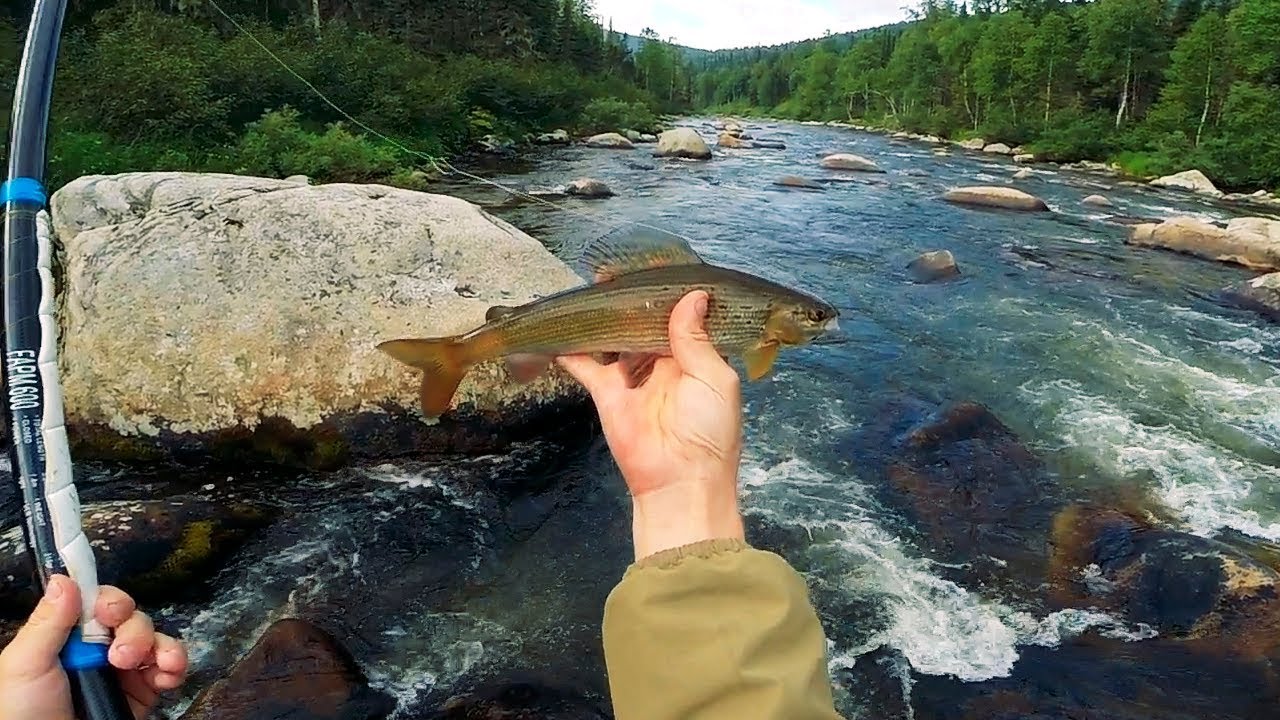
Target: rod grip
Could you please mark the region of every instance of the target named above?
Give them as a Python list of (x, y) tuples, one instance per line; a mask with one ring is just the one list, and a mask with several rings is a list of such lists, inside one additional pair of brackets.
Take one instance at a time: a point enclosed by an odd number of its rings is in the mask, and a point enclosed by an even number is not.
[(62, 665), (68, 676), (75, 715), (82, 720), (133, 720), (133, 715), (115, 670), (107, 660), (108, 645), (96, 642), (88, 642), (83, 639), (77, 627), (72, 632), (61, 653)]

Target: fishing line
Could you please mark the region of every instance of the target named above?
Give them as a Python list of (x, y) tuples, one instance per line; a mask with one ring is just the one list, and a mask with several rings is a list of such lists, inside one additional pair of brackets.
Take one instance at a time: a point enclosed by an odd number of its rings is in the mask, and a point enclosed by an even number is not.
[(601, 226), (614, 230), (629, 226), (640, 227), (674, 235), (692, 243), (692, 239), (667, 228), (662, 228), (638, 221), (624, 220), (619, 224), (611, 224), (586, 212), (557, 204), (545, 199), (476, 175), (456, 167), (447, 160), (409, 147), (359, 120), (334, 102), (312, 83), (296, 71), (251, 32), (237, 21), (214, 0), (206, 0), (218, 13), (260, 48), (287, 72), (302, 83), (318, 97), (342, 116), (367, 132), (381, 139), (402, 152), (424, 159), (437, 171), (444, 175), (454, 174), (501, 190), (515, 197), (544, 205), (552, 209), (568, 213)]

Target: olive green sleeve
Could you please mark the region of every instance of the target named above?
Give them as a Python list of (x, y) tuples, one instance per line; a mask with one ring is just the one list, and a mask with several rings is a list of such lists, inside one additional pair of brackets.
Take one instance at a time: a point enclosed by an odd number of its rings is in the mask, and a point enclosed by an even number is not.
[(603, 628), (604, 650), (616, 720), (837, 719), (826, 662), (826, 640), (803, 579), (781, 556), (753, 548), (738, 540), (722, 539), (702, 542), (656, 554), (631, 566), (606, 601)]

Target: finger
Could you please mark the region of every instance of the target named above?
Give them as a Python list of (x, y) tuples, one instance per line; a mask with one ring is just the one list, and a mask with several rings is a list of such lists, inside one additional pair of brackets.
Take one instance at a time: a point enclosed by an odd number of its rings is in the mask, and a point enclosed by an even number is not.
[(155, 669), (162, 673), (174, 675), (180, 677), (184, 676), (189, 666), (189, 658), (184, 645), (177, 639), (162, 633), (157, 633), (151, 659)]
[(68, 577), (61, 575), (53, 575), (47, 584), (45, 593), (26, 623), (21, 627), (0, 658), (0, 675), (9, 680), (21, 680), (38, 676), (58, 663), (58, 654), (66, 642), (71, 631), (79, 623), (81, 611), (78, 586)]
[(586, 355), (567, 355), (557, 357), (556, 362), (582, 384), (592, 396), (597, 396), (606, 391), (610, 384), (610, 376), (617, 376), (616, 366), (607, 366)]
[(672, 311), (669, 323), (669, 332), (672, 354), (683, 372), (699, 379), (714, 388), (721, 389), (737, 375), (723, 359), (712, 342), (705, 326), (709, 297), (705, 291), (694, 291), (685, 295)]
[(134, 669), (152, 654), (156, 636), (152, 622), (147, 615), (136, 610), (131, 617), (117, 628), (109, 653), (111, 664), (120, 669)]
[(159, 698), (159, 693), (154, 687), (152, 680), (148, 675), (154, 671), (158, 672), (158, 668), (149, 668), (143, 671), (126, 671), (119, 673), (121, 688), (125, 694), (134, 718), (145, 718), (156, 704)]
[(108, 628), (114, 628), (121, 625), (131, 618), (136, 608), (135, 602), (127, 593), (113, 586), (105, 585), (100, 587), (99, 593), (95, 606), (95, 618)]

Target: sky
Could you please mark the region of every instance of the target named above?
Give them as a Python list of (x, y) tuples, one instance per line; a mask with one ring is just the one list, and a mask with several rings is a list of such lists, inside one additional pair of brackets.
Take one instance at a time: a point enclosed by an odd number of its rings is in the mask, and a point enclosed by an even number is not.
[(664, 39), (674, 38), (678, 44), (709, 50), (737, 47), (776, 44), (822, 36), (827, 30), (837, 33), (877, 26), (906, 19), (906, 7), (918, 5), (916, 0), (652, 0), (593, 0), (596, 12), (607, 27), (612, 18), (615, 31), (638, 34), (646, 27), (652, 28)]

